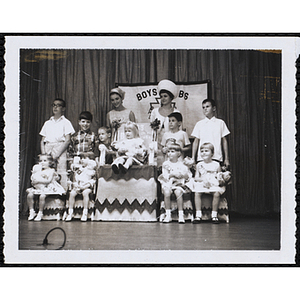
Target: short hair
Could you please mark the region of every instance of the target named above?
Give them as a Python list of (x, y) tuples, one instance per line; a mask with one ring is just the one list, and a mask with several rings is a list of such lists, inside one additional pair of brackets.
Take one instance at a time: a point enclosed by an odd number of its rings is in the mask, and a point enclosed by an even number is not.
[(159, 96), (160, 95), (163, 93), (167, 93), (170, 97), (172, 101), (174, 98), (174, 96), (170, 91), (163, 89), (162, 88), (159, 92)]
[(177, 118), (175, 119), (179, 122), (182, 122), (183, 118), (181, 113), (179, 112), (174, 112), (170, 114), (169, 113), (168, 118), (172, 117)]
[(212, 107), (217, 107), (216, 103), (217, 102), (213, 99), (208, 98), (202, 101), (202, 105), (208, 102), (211, 103)]
[(85, 111), (81, 112), (79, 116), (79, 120), (83, 119), (88, 120), (92, 122), (93, 117), (91, 113), (88, 111)]
[(55, 98), (54, 101), (58, 101), (62, 102), (62, 106), (65, 107), (66, 107), (66, 101), (60, 98)]
[(124, 131), (127, 128), (131, 128), (133, 129), (135, 133), (135, 137), (139, 137), (139, 130), (138, 126), (135, 122), (129, 121), (127, 122), (126, 122), (124, 126)]
[(40, 161), (41, 157), (46, 156), (49, 162), (49, 167), (53, 168), (55, 167), (55, 163), (51, 155), (46, 153), (42, 153), (37, 156), (38, 157), (38, 161)]
[(168, 146), (168, 150), (175, 150), (177, 152), (182, 152), (182, 149), (180, 145), (176, 143), (173, 143)]
[(107, 126), (103, 126), (99, 128), (98, 129), (98, 133), (100, 129), (101, 129), (105, 130), (107, 134), (111, 134), (112, 132), (111, 128)]
[(207, 142), (203, 143), (200, 147), (200, 150), (204, 148), (209, 148), (211, 151), (213, 155), (214, 153), (214, 148), (213, 144), (209, 142)]

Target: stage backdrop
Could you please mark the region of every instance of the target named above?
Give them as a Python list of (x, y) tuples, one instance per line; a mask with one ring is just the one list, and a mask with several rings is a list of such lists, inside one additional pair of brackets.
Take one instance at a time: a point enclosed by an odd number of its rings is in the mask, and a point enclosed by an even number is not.
[[(175, 82), (178, 86), (178, 97), (173, 100), (172, 102), (175, 106), (183, 114), (183, 127), (190, 136), (195, 125), (198, 121), (204, 118), (202, 107), (202, 101), (208, 97), (210, 80), (208, 80), (195, 83), (181, 83)], [(149, 84), (132, 84), (128, 85), (120, 83), (116, 85), (125, 91), (124, 106), (132, 110), (135, 114), (137, 123), (149, 123), (149, 120), (152, 109), (160, 106), (159, 96), (157, 88), (157, 83)]]
[(252, 215), (261, 215), (280, 212), (281, 198), (281, 117), (281, 51), (233, 50), (178, 49), (170, 50), (150, 49), (20, 49), (20, 161), (19, 165), (20, 211), (27, 216), (26, 190), (30, 185), (31, 170), (40, 151), (40, 139), (39, 132), (45, 121), (50, 118), (52, 111), (51, 105), (56, 96), (67, 100), (66, 116), (78, 131), (78, 116), (81, 111), (88, 110), (94, 114), (92, 130), (96, 131), (99, 127), (105, 125), (107, 112), (113, 108), (108, 94), (117, 82), (129, 86), (135, 83), (149, 84), (158, 82), (163, 79), (168, 79), (174, 82), (200, 82), (207, 79), (211, 80), (211, 97), (217, 101), (217, 116), (225, 121), (231, 133), (228, 138), (230, 163), (233, 174), (233, 182), (228, 192), (229, 207), (232, 216), (234, 212)]

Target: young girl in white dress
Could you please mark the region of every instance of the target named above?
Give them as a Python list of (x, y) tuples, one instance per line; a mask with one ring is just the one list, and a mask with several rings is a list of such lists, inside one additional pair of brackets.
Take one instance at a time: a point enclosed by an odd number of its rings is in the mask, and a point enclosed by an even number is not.
[(118, 142), (112, 143), (112, 147), (117, 150), (117, 157), (112, 164), (112, 168), (113, 172), (117, 174), (121, 171), (122, 173), (126, 173), (129, 168), (134, 164), (143, 165), (147, 152), (145, 147), (144, 142), (139, 136), (139, 132), (137, 124), (133, 122), (129, 121), (124, 125), (125, 138)]
[[(29, 215), (28, 220), (41, 221), (43, 217), (43, 211), (45, 204), (46, 195), (60, 194), (59, 195), (65, 194), (65, 190), (57, 181), (59, 177), (55, 170), (52, 166), (53, 161), (51, 155), (43, 154), (39, 154), (39, 163), (33, 166), (31, 178), (32, 187), (27, 189), (27, 202), (29, 209)], [(39, 211), (37, 216), (34, 209), (34, 195), (39, 195)]]
[(112, 104), (114, 108), (110, 111), (107, 113), (107, 117), (106, 124), (110, 129), (111, 127), (112, 135), (112, 141), (119, 141), (123, 139), (124, 137), (124, 124), (128, 121), (136, 122), (135, 116), (133, 112), (125, 107), (124, 108), (123, 101), (125, 96), (125, 92), (120, 88), (116, 87), (118, 88), (113, 88), (110, 92), (110, 99)]
[(202, 213), (201, 208), (201, 195), (204, 193), (213, 194), (212, 207), (212, 222), (218, 225), (219, 221), (217, 215), (219, 205), (220, 197), (225, 191), (225, 186), (220, 186), (218, 175), (221, 171), (221, 165), (216, 161), (212, 160), (214, 153), (214, 147), (211, 143), (207, 142), (200, 145), (200, 153), (202, 160), (198, 163), (196, 167), (196, 171), (194, 181), (195, 203), (196, 212), (196, 216), (193, 223), (196, 224), (201, 222)]
[(192, 178), (192, 174), (187, 166), (180, 159), (182, 152), (180, 145), (174, 143), (169, 145), (167, 153), (168, 159), (163, 163), (162, 168), (162, 174), (157, 178), (161, 184), (162, 188), (162, 192), (164, 195), (164, 199), (166, 211), (166, 215), (163, 221), (164, 223), (168, 223), (172, 221), (171, 214), (171, 195), (173, 191), (177, 199), (178, 213), (178, 223), (185, 223), (184, 217), (183, 206), (183, 193), (189, 190), (186, 185), (191, 178)]

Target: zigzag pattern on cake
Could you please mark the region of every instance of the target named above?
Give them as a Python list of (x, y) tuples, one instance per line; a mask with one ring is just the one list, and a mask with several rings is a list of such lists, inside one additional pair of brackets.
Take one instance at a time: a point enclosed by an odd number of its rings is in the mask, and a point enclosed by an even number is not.
[(116, 210), (121, 214), (125, 209), (131, 213), (135, 210), (137, 210), (140, 214), (145, 210), (151, 214), (156, 208), (156, 199), (150, 204), (146, 199), (142, 202), (141, 203), (136, 199), (130, 204), (126, 198), (121, 205), (118, 199), (114, 199), (114, 201), (110, 202), (106, 198), (102, 204), (97, 200), (95, 202), (95, 207), (101, 214), (106, 208), (110, 214), (113, 210)]
[(56, 214), (60, 213), (62, 214), (65, 210), (65, 208), (58, 208), (52, 209), (54, 208), (50, 208), (48, 209), (46, 207), (43, 211), (43, 214), (46, 216), (56, 215)]
[[(75, 214), (79, 214), (81, 215), (83, 211), (83, 207), (74, 207), (74, 214), (77, 215)], [(94, 213), (95, 209), (94, 206), (93, 208), (89, 208), (88, 210), (88, 214), (90, 214)]]
[[(137, 180), (132, 178), (128, 181), (121, 179), (117, 181), (111, 180), (107, 181), (103, 178), (99, 178), (98, 182), (97, 197), (96, 197), (102, 205), (106, 198), (112, 203), (115, 199), (119, 199), (119, 202), (122, 203), (124, 198), (127, 198), (127, 201), (130, 203), (136, 199), (140, 200), (140, 204), (144, 199), (148, 199), (148, 203), (152, 203), (152, 199), (156, 199), (156, 183), (153, 177), (147, 181), (144, 179), (139, 179)], [(124, 191), (126, 194), (125, 196)]]

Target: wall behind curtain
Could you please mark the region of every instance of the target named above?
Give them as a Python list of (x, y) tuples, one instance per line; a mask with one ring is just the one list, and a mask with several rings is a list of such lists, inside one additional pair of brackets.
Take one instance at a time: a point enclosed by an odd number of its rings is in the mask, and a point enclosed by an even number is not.
[(200, 81), (210, 79), (212, 83), (211, 95), (217, 102), (217, 115), (226, 122), (231, 133), (228, 139), (230, 160), (233, 174), (233, 183), (228, 192), (230, 211), (248, 214), (257, 214), (276, 213), (280, 211), (281, 131), (281, 54), (250, 50), (67, 50), (61, 49), (49, 50), (23, 49), (20, 53), (20, 209), (24, 214), (27, 208), (26, 201), (26, 188), (30, 186), (30, 172), (40, 149), (40, 139), (39, 132), (43, 124), (52, 114), (51, 104), (56, 96), (65, 99), (67, 103), (66, 116), (72, 123), (75, 129), (78, 130), (78, 115), (83, 110), (90, 110), (94, 116), (92, 131), (104, 125), (106, 113), (112, 108), (109, 99), (109, 91), (117, 83), (142, 83), (157, 82), (165, 78), (178, 82)]

